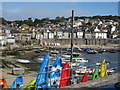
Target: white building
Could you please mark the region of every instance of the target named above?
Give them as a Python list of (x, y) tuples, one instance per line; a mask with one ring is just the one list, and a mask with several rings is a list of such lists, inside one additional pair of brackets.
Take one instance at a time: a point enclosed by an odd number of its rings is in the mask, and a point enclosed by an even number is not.
[(14, 44), (15, 42), (15, 41), (14, 37), (10, 37), (12, 38), (7, 38), (7, 43), (10, 44)]
[(83, 38), (83, 32), (81, 31), (79, 32), (77, 32), (77, 37), (79, 38)]
[(50, 32), (48, 34), (48, 39), (53, 39), (54, 37), (54, 33)]
[(111, 31), (112, 34), (116, 29), (116, 26), (112, 26)]
[(6, 45), (7, 39), (8, 38), (4, 35), (0, 35), (0, 44), (2, 45)]
[(63, 32), (63, 37), (64, 39), (68, 39), (69, 37), (69, 32)]
[(96, 39), (106, 39), (107, 37), (107, 33), (105, 32), (95, 32), (94, 35)]
[(58, 31), (57, 33), (57, 37), (58, 39), (62, 39), (63, 37), (63, 32), (62, 31)]
[(48, 39), (48, 33), (46, 32), (43, 33), (43, 38), (46, 39)]

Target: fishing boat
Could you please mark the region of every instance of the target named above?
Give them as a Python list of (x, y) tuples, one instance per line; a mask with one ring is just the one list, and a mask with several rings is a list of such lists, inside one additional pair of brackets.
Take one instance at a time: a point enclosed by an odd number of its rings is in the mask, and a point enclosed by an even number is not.
[(96, 54), (98, 52), (95, 50), (89, 49), (91, 50), (87, 50), (87, 53), (90, 54)]
[(91, 68), (89, 68), (86, 66), (82, 66), (84, 65), (78, 67), (80, 68), (75, 70), (75, 72), (78, 74), (82, 75), (86, 73), (87, 74), (93, 74), (93, 73), (95, 69)]
[[(77, 47), (73, 47), (74, 50), (77, 51), (81, 51), (82, 49), (76, 46)], [(71, 51), (71, 48), (67, 48), (67, 51)]]
[[(72, 62), (73, 64), (78, 63), (84, 63), (90, 61), (87, 59), (82, 58), (76, 57), (78, 58), (72, 58)], [(64, 63), (65, 62), (70, 62), (70, 58), (62, 58), (62, 62)]]
[(72, 56), (70, 55), (65, 54), (61, 56), (64, 58), (70, 58)]
[(51, 50), (50, 53), (53, 54), (59, 54), (59, 51), (55, 50)]
[(113, 49), (109, 51), (111, 52), (109, 53), (115, 53), (116, 52), (115, 49)]
[(90, 60), (86, 59), (77, 57), (78, 58), (73, 58), (73, 62), (82, 63), (88, 62)]
[(105, 49), (101, 48), (98, 50), (98, 53), (102, 53), (106, 51)]
[(22, 59), (16, 59), (16, 63), (17, 62), (25, 64), (30, 63), (30, 60)]

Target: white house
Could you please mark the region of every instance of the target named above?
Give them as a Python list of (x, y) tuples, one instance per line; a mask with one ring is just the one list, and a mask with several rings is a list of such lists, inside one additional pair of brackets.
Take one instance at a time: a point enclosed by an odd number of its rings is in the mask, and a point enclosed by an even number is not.
[(112, 26), (111, 31), (112, 34), (116, 29), (116, 26)]
[(96, 39), (106, 39), (107, 37), (107, 33), (105, 32), (94, 32), (94, 35)]
[(43, 38), (46, 39), (48, 39), (48, 33), (46, 32), (43, 33)]
[(0, 35), (0, 44), (2, 45), (6, 45), (7, 39), (8, 38), (4, 35)]
[(63, 37), (64, 39), (68, 39), (69, 37), (69, 32), (63, 32)]
[(54, 37), (54, 33), (50, 32), (48, 34), (48, 39), (53, 39)]
[(58, 39), (62, 39), (63, 35), (63, 32), (62, 31), (58, 31), (57, 33), (57, 37)]
[(80, 31), (78, 32), (77, 33), (77, 37), (79, 38), (83, 38), (83, 33), (84, 32)]
[(14, 37), (9, 38), (11, 37), (7, 38), (7, 43), (10, 44), (14, 44), (15, 42), (15, 41)]
[(92, 38), (92, 33), (88, 32), (85, 32), (85, 38), (89, 39)]
[(99, 30), (97, 26), (94, 30), (94, 32), (100, 32), (100, 28)]

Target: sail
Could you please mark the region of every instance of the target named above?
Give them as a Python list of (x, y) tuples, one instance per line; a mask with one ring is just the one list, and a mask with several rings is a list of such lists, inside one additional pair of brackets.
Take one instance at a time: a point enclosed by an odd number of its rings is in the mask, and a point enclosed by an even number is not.
[[(70, 81), (70, 74), (71, 76), (70, 71), (71, 73), (70, 67), (70, 63), (69, 62), (65, 62), (67, 63), (63, 66), (62, 70), (62, 73), (60, 83), (60, 87), (62, 87), (69, 86), (71, 82)], [(63, 70), (64, 69), (70, 69), (68, 70)]]
[(44, 72), (48, 72), (49, 70), (49, 59), (50, 53), (46, 53), (46, 56), (45, 54), (44, 59), (38, 73), (42, 73), (44, 74), (38, 74), (37, 78), (36, 79), (36, 88), (47, 88), (48, 82), (48, 73), (43, 73)]
[(23, 80), (22, 74), (19, 74), (18, 76), (14, 81), (11, 86), (11, 88), (23, 88), (24, 81)]
[[(61, 60), (61, 57), (58, 56), (56, 59), (56, 61), (54, 62), (50, 71), (53, 71), (53, 72), (50, 73), (50, 75), (49, 75), (49, 83), (48, 86), (49, 88), (59, 88), (60, 78), (61, 77), (61, 70), (62, 70), (62, 60)], [(55, 71), (55, 72), (54, 71)]]

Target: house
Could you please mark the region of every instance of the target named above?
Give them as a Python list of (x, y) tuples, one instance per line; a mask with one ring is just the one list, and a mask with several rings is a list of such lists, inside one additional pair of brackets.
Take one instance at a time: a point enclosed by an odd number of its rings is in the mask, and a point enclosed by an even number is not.
[(101, 39), (106, 39), (107, 37), (107, 32), (103, 31), (99, 29), (98, 28), (97, 26), (94, 30), (92, 38)]
[(13, 37), (8, 37), (7, 40), (7, 44), (14, 44), (15, 42), (15, 38)]
[(116, 26), (113, 26), (112, 24), (111, 33), (112, 33), (116, 30)]
[(54, 39), (54, 33), (50, 32), (48, 34), (48, 39)]
[(63, 38), (65, 39), (69, 39), (70, 37), (70, 30), (62, 30), (63, 34)]
[(43, 32), (43, 39), (48, 39), (48, 32)]
[(88, 39), (92, 38), (92, 33), (86, 31), (85, 34), (85, 38)]
[(101, 32), (94, 32), (94, 38), (99, 39), (106, 39), (107, 37), (107, 33), (105, 32), (99, 31)]
[(3, 45), (1, 46), (6, 45), (7, 39), (6, 34), (4, 33), (0, 33), (0, 45)]
[(114, 31), (111, 35), (112, 38), (115, 39), (119, 37), (120, 35), (119, 36), (118, 32)]
[(57, 39), (62, 39), (63, 37), (63, 32), (61, 31), (57, 31)]
[(77, 34), (77, 38), (83, 38), (83, 31), (78, 31)]

